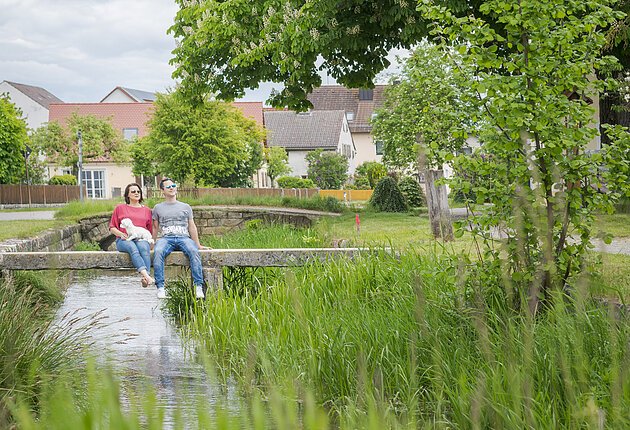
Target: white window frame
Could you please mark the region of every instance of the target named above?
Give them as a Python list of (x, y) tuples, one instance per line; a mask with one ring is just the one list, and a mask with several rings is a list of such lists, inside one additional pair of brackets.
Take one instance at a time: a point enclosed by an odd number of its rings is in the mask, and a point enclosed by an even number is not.
[[(87, 169), (83, 171), (83, 184), (86, 188), (87, 192), (87, 197), (93, 199), (103, 199), (107, 198), (106, 175), (106, 171), (103, 169)], [(96, 176), (101, 177), (97, 179)]]

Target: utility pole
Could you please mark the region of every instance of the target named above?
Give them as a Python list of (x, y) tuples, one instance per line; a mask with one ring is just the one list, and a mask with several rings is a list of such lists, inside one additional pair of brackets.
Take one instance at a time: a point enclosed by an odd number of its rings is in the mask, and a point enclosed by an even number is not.
[(83, 187), (82, 156), (82, 134), (80, 129), (77, 133), (78, 143), (78, 161), (77, 165), (78, 169), (78, 181), (80, 189), (80, 201), (83, 202), (84, 198), (83, 191)]
[(29, 207), (30, 209), (32, 202), (31, 195), (30, 182), (28, 166), (28, 159), (32, 151), (30, 147), (27, 144), (23, 152), (25, 160), (26, 177), (27, 189), (28, 191)]

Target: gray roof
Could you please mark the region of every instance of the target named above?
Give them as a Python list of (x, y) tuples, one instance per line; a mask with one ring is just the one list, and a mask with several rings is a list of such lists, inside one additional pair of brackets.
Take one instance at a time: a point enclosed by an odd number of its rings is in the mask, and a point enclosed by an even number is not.
[(319, 148), (326, 150), (337, 150), (345, 112), (340, 110), (328, 111), (323, 110), (298, 113), (291, 111), (264, 111), (264, 117), (265, 127), (268, 131), (267, 140), (269, 146), (279, 146), (289, 150), (313, 150)]
[(147, 101), (155, 101), (156, 99), (156, 94), (152, 92), (145, 91), (134, 89), (124, 87), (120, 87), (139, 102)]
[(63, 103), (63, 101), (55, 96), (51, 93), (43, 88), (29, 85), (23, 84), (7, 81), (6, 82), (48, 110), (50, 103)]

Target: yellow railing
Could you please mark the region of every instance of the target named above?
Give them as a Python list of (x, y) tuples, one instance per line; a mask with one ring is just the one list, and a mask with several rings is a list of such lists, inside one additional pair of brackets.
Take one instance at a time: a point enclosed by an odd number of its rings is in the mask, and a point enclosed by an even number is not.
[(365, 201), (369, 200), (374, 190), (320, 190), (318, 194), (322, 197), (330, 196), (342, 201)]

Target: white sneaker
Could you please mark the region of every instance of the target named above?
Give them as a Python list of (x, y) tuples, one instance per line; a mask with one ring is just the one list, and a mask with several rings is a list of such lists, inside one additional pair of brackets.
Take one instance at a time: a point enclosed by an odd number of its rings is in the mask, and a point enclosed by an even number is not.
[(195, 289), (195, 294), (196, 298), (205, 298), (204, 292), (203, 291), (203, 287), (201, 286), (196, 286)]
[(167, 297), (166, 294), (165, 288), (161, 287), (163, 288), (157, 288), (157, 298), (160, 299), (164, 299)]

